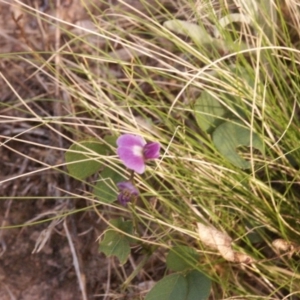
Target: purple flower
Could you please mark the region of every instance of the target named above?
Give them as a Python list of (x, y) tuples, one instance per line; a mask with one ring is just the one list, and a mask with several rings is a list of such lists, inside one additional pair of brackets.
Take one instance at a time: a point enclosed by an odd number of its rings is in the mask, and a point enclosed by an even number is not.
[(128, 134), (122, 134), (117, 140), (117, 153), (124, 164), (128, 168), (140, 174), (142, 174), (145, 170), (145, 165), (146, 161), (151, 159), (155, 159), (159, 157), (160, 148), (160, 144), (156, 142), (147, 142), (141, 137), (136, 135)]
[(131, 201), (133, 201), (139, 196), (139, 192), (137, 188), (129, 181), (123, 181), (125, 182), (121, 182), (117, 183), (117, 186), (119, 189), (118, 201), (123, 205), (126, 206), (127, 203)]

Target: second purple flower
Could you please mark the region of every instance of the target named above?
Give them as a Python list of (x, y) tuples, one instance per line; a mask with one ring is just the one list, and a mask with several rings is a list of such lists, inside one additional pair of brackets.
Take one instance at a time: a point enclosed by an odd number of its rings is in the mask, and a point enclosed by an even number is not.
[(117, 140), (117, 153), (124, 164), (128, 168), (140, 174), (144, 173), (146, 165), (145, 166), (146, 161), (151, 159), (155, 159), (159, 157), (160, 148), (160, 144), (156, 142), (147, 142), (141, 137), (136, 135), (128, 134), (122, 134)]
[(122, 182), (116, 183), (119, 190), (118, 201), (124, 206), (126, 206), (128, 202), (135, 201), (139, 195), (139, 192), (137, 188), (129, 181), (126, 181)]

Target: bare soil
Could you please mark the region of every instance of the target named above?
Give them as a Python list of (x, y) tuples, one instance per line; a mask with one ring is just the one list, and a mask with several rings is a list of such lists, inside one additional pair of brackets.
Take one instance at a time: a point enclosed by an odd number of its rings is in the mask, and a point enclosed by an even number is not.
[[(98, 239), (106, 227), (93, 208), (72, 214), (65, 217), (58, 217), (64, 212), (85, 208), (91, 204), (83, 199), (71, 199), (62, 191), (88, 191), (88, 187), (46, 166), (64, 164), (64, 153), (61, 149), (67, 149), (71, 143), (61, 139), (48, 126), (36, 126), (36, 122), (30, 120), (33, 114), (41, 116), (58, 116), (64, 108), (56, 103), (51, 103), (44, 100), (58, 94), (53, 83), (41, 74), (35, 75), (36, 68), (23, 59), (13, 60), (4, 54), (25, 51), (50, 51), (54, 49), (57, 36), (57, 28), (44, 21), (45, 15), (56, 16), (69, 23), (89, 21), (88, 13), (80, 0), (30, 0), (24, 1), (0, 0), (0, 75), (0, 118), (0, 235), (0, 300), (18, 299), (22, 300), (49, 299), (73, 300), (82, 299), (103, 299), (131, 299), (135, 297), (126, 295), (120, 290), (122, 281), (114, 270), (119, 265), (115, 259), (108, 259), (98, 252)], [(96, 2), (98, 12), (109, 8), (108, 4), (93, 0), (85, 3), (92, 8)], [(80, 280), (75, 270), (74, 256), (79, 266)], [(34, 56), (25, 54), (24, 58), (34, 61)], [(131, 264), (123, 266), (124, 270), (132, 270)], [(25, 7), (37, 8), (35, 14)], [(117, 1), (106, 1), (118, 5)], [(59, 95), (63, 98), (63, 91), (59, 91)], [(138, 0), (133, 4), (140, 5)]]

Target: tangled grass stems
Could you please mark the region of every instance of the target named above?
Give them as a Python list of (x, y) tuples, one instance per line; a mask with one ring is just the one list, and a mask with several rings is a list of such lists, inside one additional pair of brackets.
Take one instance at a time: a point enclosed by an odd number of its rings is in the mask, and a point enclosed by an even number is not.
[[(297, 279), (299, 275), (296, 256), (273, 258), (272, 240), (277, 236), (289, 241), (297, 241), (299, 234), (299, 171), (299, 52), (290, 39), (287, 21), (283, 15), (284, 11), (276, 8), (283, 29), (276, 38), (277, 44), (263, 36), (249, 36), (250, 28), (246, 29), (250, 41), (247, 49), (239, 49), (226, 53), (220, 53), (219, 49), (207, 49), (169, 31), (160, 22), (172, 17), (163, 9), (160, 16), (149, 16), (134, 9), (121, 15), (119, 11), (109, 14), (110, 20), (99, 21), (91, 7), (87, 5), (87, 9), (94, 23), (93, 30), (66, 22), (42, 14), (44, 23), (60, 24), (58, 28), (69, 39), (52, 52), (29, 52), (5, 54), (5, 60), (22, 60), (32, 71), (32, 78), (44, 77), (47, 84), (46, 97), (51, 104), (60, 107), (61, 114), (53, 116), (37, 99), (24, 99), (11, 87), (16, 100), (4, 108), (3, 115), (16, 110), (21, 117), (7, 119), (3, 123), (31, 124), (29, 128), (21, 132), (24, 138), (15, 133), (8, 138), (24, 145), (45, 146), (29, 139), (28, 132), (40, 128), (63, 140), (63, 147), (56, 143), (51, 149), (56, 150), (62, 155), (69, 145), (87, 137), (93, 137), (103, 141), (105, 135), (118, 135), (122, 133), (135, 133), (149, 139), (159, 139), (163, 150), (161, 160), (144, 177), (137, 177), (137, 184), (142, 191), (141, 204), (131, 211), (144, 230), (143, 240), (146, 244), (151, 241), (163, 249), (181, 243), (197, 249), (201, 254), (201, 268), (215, 281), (212, 298), (221, 299), (238, 296), (251, 297), (284, 297), (300, 289)], [(200, 129), (195, 120), (193, 105), (204, 89), (236, 117), (234, 122), (241, 121), (244, 127), (258, 134), (264, 143), (265, 153), (256, 154), (251, 148), (247, 158), (251, 163), (251, 170), (245, 170), (235, 167), (218, 152), (210, 134)], [(262, 262), (251, 266), (229, 264), (202, 247), (197, 238), (194, 223), (205, 221), (230, 234), (236, 242), (235, 246)], [(42, 163), (42, 158), (36, 158), (36, 163), (47, 166), (34, 172), (43, 174), (46, 170), (63, 173), (64, 161)], [(110, 214), (126, 216), (127, 210), (120, 211), (117, 205), (102, 203), (107, 219)], [(225, 28), (218, 28), (226, 43), (238, 36), (242, 39), (240, 31), (229, 33)], [(88, 195), (92, 198), (91, 186), (83, 182), (77, 196)], [(202, 17), (194, 11), (198, 21), (206, 24), (217, 19), (208, 13)], [(239, 97), (239, 103), (228, 102), (223, 94)], [(121, 171), (112, 155), (106, 163)], [(192, 4), (187, 1), (180, 1), (182, 10)], [(71, 29), (80, 29), (83, 33), (81, 37), (73, 33)], [(294, 10), (292, 15), (295, 20), (300, 19), (298, 10)], [(37, 12), (22, 4), (24, 11), (31, 13)], [(50, 90), (59, 89), (60, 100)], [(25, 154), (17, 153), (24, 158), (31, 158)], [(93, 42), (90, 36), (98, 40), (98, 44)], [(261, 25), (256, 22), (254, 29)], [(30, 171), (22, 176), (30, 176)], [(9, 179), (17, 180), (18, 176)]]

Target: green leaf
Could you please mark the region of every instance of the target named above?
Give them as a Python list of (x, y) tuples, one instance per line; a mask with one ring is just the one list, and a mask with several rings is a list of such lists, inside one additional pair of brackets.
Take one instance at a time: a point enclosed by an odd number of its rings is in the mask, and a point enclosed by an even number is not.
[(217, 126), (222, 120), (227, 111), (221, 103), (211, 94), (207, 91), (203, 91), (200, 96), (195, 103), (194, 109), (196, 121), (199, 127), (204, 131), (209, 131)]
[(94, 191), (93, 192), (96, 197), (101, 201), (106, 203), (110, 203), (114, 202), (117, 198), (118, 192), (116, 187), (116, 183), (119, 182), (124, 181), (125, 177), (114, 170), (110, 168), (106, 167), (104, 170), (100, 175), (97, 183), (94, 187)]
[(199, 257), (199, 255), (194, 248), (189, 247), (185, 246), (176, 246), (171, 249), (170, 250), (168, 254), (166, 259), (166, 263), (168, 268), (174, 271), (183, 271), (189, 269), (194, 268), (198, 261)]
[(185, 300), (187, 295), (188, 290), (188, 286), (186, 278), (183, 275), (179, 274), (173, 274), (169, 275), (164, 277), (164, 278), (157, 282), (157, 283), (146, 296), (144, 300)]
[(211, 280), (204, 274), (196, 270), (193, 270), (187, 274), (186, 278), (188, 286), (188, 294), (185, 300), (205, 300), (209, 298), (211, 287)]
[(176, 20), (171, 20), (164, 22), (163, 26), (173, 32), (187, 36), (189, 36), (196, 44), (200, 45), (211, 44), (213, 40), (213, 39), (205, 29), (200, 27), (199, 25), (185, 21), (174, 19)]
[[(214, 36), (217, 38), (225, 38), (225, 36), (219, 32), (218, 28), (222, 28), (225, 29), (229, 24), (236, 23), (241, 23), (246, 24), (249, 26), (251, 25), (252, 21), (251, 17), (248, 15), (246, 15), (238, 13), (232, 13), (234, 14), (230, 14), (226, 15), (220, 19), (218, 21), (218, 26), (216, 27), (214, 27)], [(251, 1), (253, 0), (249, 0)]]
[(105, 234), (104, 238), (101, 242), (100, 245), (99, 250), (109, 257), (111, 256), (115, 256), (120, 260), (121, 264), (124, 264), (127, 260), (128, 257), (130, 253), (130, 246), (128, 240), (121, 234), (113, 230), (108, 230)]
[(116, 256), (120, 260), (121, 264), (125, 263), (130, 253), (130, 243), (133, 239), (121, 233), (124, 232), (132, 235), (133, 230), (133, 226), (131, 221), (124, 221), (121, 219), (111, 220), (111, 224), (121, 230), (119, 232), (113, 228), (109, 228), (106, 232), (103, 239), (99, 245), (99, 251), (103, 252), (108, 257), (112, 256)]
[[(121, 218), (117, 218), (119, 219), (114, 219), (110, 221), (110, 224), (115, 227), (122, 231), (123, 232), (131, 235), (133, 232), (133, 226), (132, 221), (125, 221)], [(128, 239), (131, 239), (129, 236)]]
[[(234, 94), (231, 92), (221, 92), (217, 93), (213, 91), (208, 91), (206, 90), (202, 91), (200, 97), (197, 98), (194, 105), (195, 118), (198, 125), (203, 131), (210, 133), (227, 118), (233, 118), (234, 114), (233, 111), (244, 117), (247, 110), (249, 110), (250, 105), (244, 104), (249, 94), (252, 102), (251, 94), (255, 84), (252, 71), (240, 66), (230, 65), (229, 68), (229, 72), (231, 76), (225, 76), (221, 73), (216, 75), (216, 82), (221, 82), (227, 86), (231, 86), (234, 79)], [(217, 83), (212, 86), (215, 90), (223, 90), (223, 88)]]
[[(245, 90), (253, 90), (255, 85), (255, 77), (254, 70), (250, 67), (243, 67), (239, 65), (231, 64), (230, 66), (229, 64), (229, 69), (234, 78), (236, 78), (235, 87), (238, 90), (245, 96)], [(229, 78), (224, 78), (224, 80), (228, 85), (232, 84), (231, 79)], [(252, 97), (250, 94), (250, 99), (252, 99)]]
[(67, 168), (70, 175), (75, 178), (80, 179), (84, 179), (98, 171), (101, 167), (101, 163), (98, 158), (98, 155), (105, 155), (107, 150), (107, 146), (103, 144), (96, 140), (90, 140), (88, 141), (81, 141), (80, 143), (74, 144), (66, 151), (65, 155), (65, 159), (67, 163)]
[[(212, 136), (214, 145), (222, 155), (229, 161), (234, 165), (240, 168), (245, 169), (250, 168), (250, 163), (241, 157), (237, 152), (237, 148), (241, 146), (250, 146), (251, 140), (251, 133), (249, 129), (242, 126), (243, 125), (238, 124), (239, 120), (236, 120), (236, 123), (230, 122), (225, 122), (218, 126), (214, 132)], [(262, 153), (264, 153), (264, 146), (262, 141), (256, 133), (252, 132), (252, 146), (257, 149)]]
[(114, 147), (116, 146), (116, 143), (117, 137), (112, 135), (106, 135), (104, 138), (105, 142), (111, 146)]

